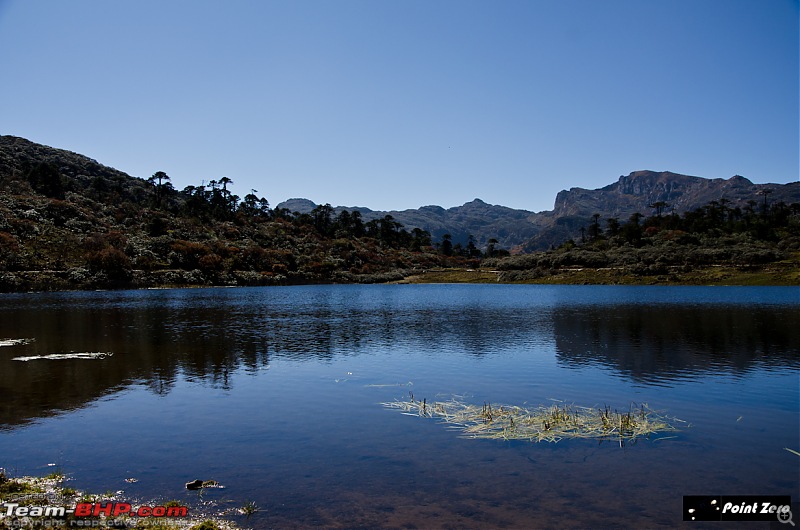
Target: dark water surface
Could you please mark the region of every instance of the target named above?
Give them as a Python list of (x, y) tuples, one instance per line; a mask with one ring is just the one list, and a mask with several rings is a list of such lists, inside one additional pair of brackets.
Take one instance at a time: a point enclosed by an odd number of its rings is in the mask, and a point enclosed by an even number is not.
[[(697, 526), (682, 522), (682, 495), (800, 495), (800, 458), (783, 448), (800, 449), (800, 297), (796, 288), (607, 287), (472, 285), (389, 285), (137, 291), (8, 295), (0, 296), (0, 339), (35, 338), (31, 344), (0, 347), (0, 465), (17, 474), (47, 474), (54, 463), (73, 478), (69, 486), (98, 492), (123, 490), (137, 499), (177, 499), (211, 513), (255, 502), (261, 510), (241, 524), (251, 527), (550, 528)], [(550, 404), (554, 398), (579, 405), (620, 408), (643, 402), (691, 424), (669, 440), (643, 440), (620, 449), (618, 443), (576, 440), (551, 443), (466, 439), (434, 420), (404, 416), (379, 404), (409, 395), (431, 400), (458, 397), (471, 403)], [(13, 359), (71, 352), (113, 352), (103, 359)], [(197, 478), (217, 480), (227, 488), (189, 493), (183, 483)]]

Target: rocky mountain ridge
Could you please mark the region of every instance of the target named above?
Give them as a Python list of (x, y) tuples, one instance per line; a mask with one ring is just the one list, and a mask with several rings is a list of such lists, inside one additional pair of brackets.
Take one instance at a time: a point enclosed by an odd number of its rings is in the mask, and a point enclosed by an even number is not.
[[(666, 203), (664, 211), (680, 214), (703, 206), (712, 201), (726, 200), (732, 207), (748, 207), (748, 201), (764, 201), (763, 191), (768, 189), (768, 202), (800, 203), (800, 182), (785, 184), (755, 184), (746, 178), (738, 175), (725, 179), (711, 179), (674, 173), (643, 170), (620, 176), (617, 182), (592, 190), (575, 187), (557, 193), (553, 210), (538, 212), (520, 210), (489, 204), (477, 199), (459, 206), (446, 209), (439, 206), (428, 206), (400, 211), (374, 211), (367, 208), (335, 207), (336, 212), (344, 210), (359, 211), (365, 220), (378, 219), (390, 215), (409, 229), (417, 227), (430, 232), (437, 239), (449, 232), (455, 241), (465, 243), (469, 235), (473, 235), (479, 247), (484, 247), (489, 239), (496, 238), (502, 247), (525, 251), (543, 250), (579, 235), (581, 227), (587, 227), (594, 214), (600, 214), (602, 220), (614, 218), (624, 221), (637, 212), (647, 216), (652, 215), (655, 210), (651, 205), (660, 202)], [(290, 199), (277, 206), (305, 214), (311, 212), (317, 205), (308, 199)]]
[[(489, 204), (477, 198), (463, 205), (449, 208), (433, 205), (399, 211), (379, 211), (364, 207), (335, 207), (336, 214), (344, 210), (359, 212), (365, 222), (390, 215), (407, 229), (420, 228), (431, 233), (435, 242), (449, 232), (454, 243), (465, 244), (471, 235), (479, 248), (486, 248), (490, 239), (498, 239), (498, 247), (523, 252), (546, 249), (580, 235), (580, 229), (591, 223), (593, 214), (599, 214), (602, 222), (609, 218), (617, 218), (623, 222), (636, 212), (649, 216), (656, 212), (650, 205), (659, 202), (667, 203), (663, 212), (684, 213), (714, 201), (726, 200), (730, 207), (758, 207), (765, 199), (769, 202), (800, 203), (800, 182), (785, 184), (756, 184), (739, 175), (726, 179), (710, 179), (664, 171), (660, 172), (643, 170), (620, 176), (616, 182), (594, 190), (575, 187), (559, 192), (555, 198), (553, 210), (536, 212)], [(83, 155), (34, 143), (22, 138), (0, 135), (0, 180), (20, 178), (39, 164), (51, 164), (73, 183), (73, 192), (113, 191), (117, 196), (133, 198), (145, 195), (150, 187), (147, 182), (101, 164)], [(285, 208), (292, 212), (310, 213), (317, 205), (309, 199), (294, 198), (278, 203), (276, 208)]]
[[(497, 239), (500, 247), (510, 248), (536, 235), (538, 231), (530, 221), (533, 211), (520, 210), (498, 205), (491, 205), (477, 198), (461, 206), (446, 208), (435, 205), (429, 205), (414, 209), (383, 211), (376, 211), (363, 207), (350, 207), (338, 206), (333, 209), (337, 213), (345, 210), (359, 212), (365, 221), (384, 218), (387, 214), (409, 229), (420, 228), (431, 233), (434, 241), (439, 241), (444, 234), (450, 234), (454, 243), (466, 244), (470, 236), (474, 236), (475, 244), (479, 247), (485, 247), (490, 239)], [(278, 204), (276, 208), (285, 208), (293, 212), (309, 213), (319, 205), (307, 199), (294, 198)]]
[(738, 174), (728, 179), (711, 179), (674, 173), (643, 170), (620, 176), (617, 182), (598, 189), (592, 190), (577, 187), (562, 191), (557, 194), (553, 210), (540, 212), (531, 216), (531, 221), (537, 228), (537, 234), (519, 247), (523, 251), (542, 250), (579, 236), (581, 227), (588, 227), (594, 214), (599, 214), (602, 221), (613, 217), (624, 222), (633, 214), (638, 212), (646, 216), (657, 214), (657, 209), (653, 205), (661, 203), (662, 212), (681, 214), (704, 206), (713, 201), (723, 201), (731, 208), (758, 208), (765, 198), (766, 191), (768, 203), (783, 202), (787, 204), (800, 203), (800, 182), (785, 184), (756, 184)]

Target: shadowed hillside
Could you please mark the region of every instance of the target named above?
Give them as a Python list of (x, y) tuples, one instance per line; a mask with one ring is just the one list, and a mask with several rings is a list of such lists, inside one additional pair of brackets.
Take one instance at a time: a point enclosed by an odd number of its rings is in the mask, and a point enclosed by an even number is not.
[(591, 190), (575, 187), (557, 194), (553, 211), (540, 212), (530, 218), (538, 233), (519, 247), (524, 251), (544, 250), (580, 235), (580, 228), (588, 226), (594, 214), (599, 214), (602, 219), (614, 218), (626, 221), (635, 212), (648, 216), (658, 213), (682, 214), (702, 207), (712, 201), (724, 200), (732, 208), (746, 208), (751, 201), (760, 201), (766, 189), (770, 202), (783, 202), (787, 204), (800, 202), (800, 182), (785, 184), (754, 184), (744, 177), (736, 176), (726, 179), (709, 179), (666, 172), (638, 171), (625, 176), (621, 176), (617, 182), (599, 189)]
[(157, 172), (148, 180), (135, 178), (76, 153), (47, 147), (11, 135), (0, 137), (0, 291), (11, 291), (197, 285), (263, 285), (336, 282), (383, 282), (402, 278), (405, 270), (443, 266), (463, 266), (468, 262), (457, 254), (440, 252), (432, 246), (431, 235), (421, 230), (409, 231), (392, 219), (362, 220), (357, 212), (336, 214), (328, 207), (319, 207), (304, 216), (271, 209), (266, 198), (251, 194), (239, 198), (227, 188), (233, 182), (228, 177), (176, 191), (165, 173)]
[[(713, 180), (664, 172), (639, 171), (597, 191), (575, 188), (559, 193), (553, 211), (537, 213), (487, 204), (477, 199), (456, 208), (430, 206), (399, 212), (377, 212), (364, 207), (348, 208), (319, 205), (304, 199), (291, 199), (271, 209), (268, 199), (251, 193), (239, 198), (229, 188), (233, 182), (228, 176), (176, 190), (165, 172), (157, 171), (148, 180), (132, 177), (85, 156), (11, 136), (0, 136), (0, 291), (9, 291), (221, 285), (273, 285), (315, 283), (364, 283), (397, 281), (437, 267), (475, 269), (482, 263), (500, 273), (470, 277), (469, 281), (562, 281), (561, 273), (586, 268), (598, 271), (578, 281), (593, 283), (635, 283), (650, 275), (687, 283), (743, 282), (740, 273), (758, 272), (764, 264), (780, 263), (780, 267), (756, 282), (794, 284), (797, 280), (796, 261), (800, 243), (800, 184), (754, 184), (742, 176)], [(735, 276), (685, 276), (699, 267), (736, 267)]]

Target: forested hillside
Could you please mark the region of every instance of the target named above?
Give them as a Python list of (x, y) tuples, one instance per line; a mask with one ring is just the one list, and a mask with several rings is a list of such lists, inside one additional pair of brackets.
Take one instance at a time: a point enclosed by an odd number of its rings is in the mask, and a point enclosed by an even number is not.
[[(714, 181), (665, 173), (639, 172), (599, 190), (574, 189), (559, 194), (554, 211), (537, 214), (490, 205), (478, 200), (449, 210), (433, 206), (402, 212), (417, 225), (435, 218), (450, 228), (484, 226), (480, 238), (459, 231), (459, 241), (449, 231), (436, 237), (420, 226), (406, 226), (390, 213), (361, 208), (347, 209), (294, 200), (275, 208), (254, 189), (242, 198), (231, 192), (232, 179), (225, 177), (176, 190), (167, 174), (157, 170), (147, 180), (136, 178), (81, 155), (40, 145), (14, 136), (0, 136), (0, 291), (10, 291), (219, 285), (272, 285), (339, 282), (356, 283), (400, 281), (440, 267), (484, 271), (466, 281), (626, 283), (800, 283), (800, 202), (798, 185), (755, 185), (741, 177)], [(527, 229), (518, 228), (526, 223), (538, 231), (539, 245), (546, 233), (552, 249), (511, 256), (503, 246), (513, 228), (518, 239)], [(427, 276), (428, 281), (465, 281), (459, 275)], [(603, 213), (614, 208), (626, 216)], [(699, 197), (711, 199), (696, 206)]]
[(581, 223), (580, 238), (568, 240), (553, 250), (488, 260), (482, 265), (500, 270), (500, 281), (571, 282), (610, 283), (774, 283), (800, 285), (800, 203), (770, 202), (768, 191), (761, 193), (762, 201), (748, 200), (743, 208), (726, 199), (714, 200), (703, 206), (680, 215), (673, 213), (665, 214), (671, 205), (663, 201), (652, 203), (656, 215), (645, 218), (642, 214), (634, 213), (625, 221), (612, 217), (602, 220), (598, 213)]
[(0, 291), (183, 285), (264, 285), (331, 282), (379, 282), (401, 279), (406, 271), (436, 266), (465, 266), (474, 247), (455, 248), (451, 243), (435, 248), (428, 233), (419, 229), (409, 231), (390, 217), (364, 222), (358, 212), (334, 212), (329, 205), (320, 206), (306, 214), (296, 215), (285, 209), (271, 209), (267, 199), (252, 193), (240, 198), (229, 190), (232, 180), (226, 177), (176, 191), (166, 173), (156, 172), (147, 180), (135, 178), (81, 155), (40, 145), (18, 138), (3, 135), (0, 144)]

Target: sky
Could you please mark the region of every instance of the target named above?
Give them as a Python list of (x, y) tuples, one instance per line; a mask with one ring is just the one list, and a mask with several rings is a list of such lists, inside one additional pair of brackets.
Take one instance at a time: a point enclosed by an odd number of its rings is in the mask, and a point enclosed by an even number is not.
[(0, 0), (0, 132), (80, 153), (142, 179), (164, 170), (178, 189), (228, 176), (240, 197), (255, 189), (273, 205), (298, 196), (322, 203), (393, 211), (433, 204), (451, 208), (478, 197), (488, 203), (535, 211), (551, 210), (557, 192), (573, 187), (600, 188), (636, 170), (668, 171), (711, 178), (742, 175), (757, 183), (799, 180), (798, 0), (97, 0)]

